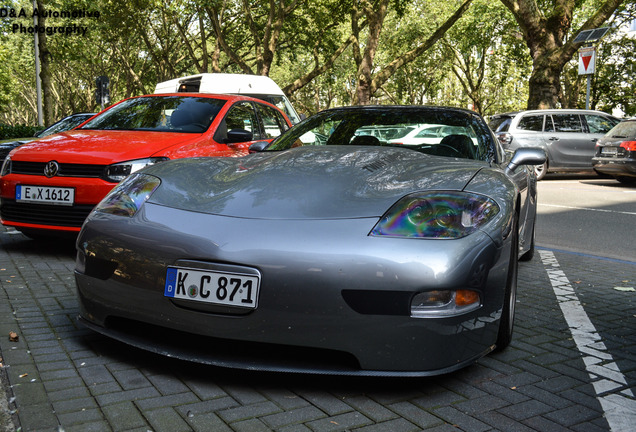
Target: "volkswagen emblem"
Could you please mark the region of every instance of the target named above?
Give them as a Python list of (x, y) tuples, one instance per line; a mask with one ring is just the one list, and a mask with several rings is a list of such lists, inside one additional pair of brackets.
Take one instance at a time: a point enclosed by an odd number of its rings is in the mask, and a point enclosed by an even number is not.
[(44, 175), (49, 178), (53, 177), (57, 175), (59, 171), (59, 164), (55, 161), (49, 161), (45, 166), (44, 171)]

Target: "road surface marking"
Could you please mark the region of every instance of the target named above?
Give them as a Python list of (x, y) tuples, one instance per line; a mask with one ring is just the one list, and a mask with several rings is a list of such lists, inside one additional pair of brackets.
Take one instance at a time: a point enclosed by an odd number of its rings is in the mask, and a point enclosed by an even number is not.
[(570, 206), (550, 204), (546, 204), (538, 203), (539, 206), (551, 207), (567, 209), (578, 210), (596, 211), (599, 212), (614, 213), (632, 215), (636, 215), (636, 212), (630, 212), (610, 210), (605, 209), (589, 208), (578, 207), (574, 206)]
[(616, 432), (631, 430), (636, 422), (636, 400), (624, 376), (608, 351), (597, 331), (587, 315), (566, 275), (562, 270), (552, 251), (544, 250), (538, 250), (560, 307), (572, 334), (573, 339), (582, 355), (583, 360), (602, 408), (611, 430)]

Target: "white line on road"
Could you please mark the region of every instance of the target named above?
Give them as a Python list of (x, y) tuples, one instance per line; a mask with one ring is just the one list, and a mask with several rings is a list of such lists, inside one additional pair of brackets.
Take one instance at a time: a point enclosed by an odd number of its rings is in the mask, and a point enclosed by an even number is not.
[(577, 210), (582, 210), (602, 212), (611, 213), (623, 214), (632, 215), (636, 215), (636, 212), (630, 212), (610, 210), (605, 209), (591, 208), (587, 208), (572, 206), (559, 205), (551, 204), (546, 204), (538, 203), (539, 206), (559, 208)]
[(592, 381), (595, 391), (611, 430), (615, 432), (631, 430), (636, 423), (636, 403), (633, 392), (627, 385), (627, 381), (610, 354), (597, 331), (587, 315), (572, 286), (562, 270), (552, 251), (544, 250), (538, 250), (561, 309), (578, 349), (582, 354), (586, 369)]

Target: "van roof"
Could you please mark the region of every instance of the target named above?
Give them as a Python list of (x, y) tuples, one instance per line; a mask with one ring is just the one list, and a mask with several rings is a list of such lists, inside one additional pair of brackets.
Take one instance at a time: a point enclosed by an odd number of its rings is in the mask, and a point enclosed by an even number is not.
[(266, 76), (243, 74), (217, 73), (204, 73), (182, 77), (156, 84), (155, 93), (173, 93), (178, 91), (180, 85), (189, 83), (193, 83), (199, 84), (198, 91), (203, 93), (261, 94), (280, 95), (284, 94), (278, 85), (270, 78)]

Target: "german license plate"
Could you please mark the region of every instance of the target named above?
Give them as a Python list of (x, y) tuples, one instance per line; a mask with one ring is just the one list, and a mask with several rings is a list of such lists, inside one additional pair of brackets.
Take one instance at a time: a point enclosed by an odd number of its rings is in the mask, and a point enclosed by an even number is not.
[(205, 303), (254, 309), (257, 307), (260, 280), (258, 276), (236, 273), (222, 272), (176, 267), (168, 267), (167, 272), (164, 296), (172, 298), (190, 300)]
[(16, 185), (16, 202), (42, 203), (60, 205), (66, 205), (71, 206), (74, 202), (74, 197), (75, 189), (73, 188), (24, 185)]
[(601, 149), (601, 154), (604, 155), (617, 155), (617, 148), (615, 147), (605, 147)]

